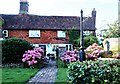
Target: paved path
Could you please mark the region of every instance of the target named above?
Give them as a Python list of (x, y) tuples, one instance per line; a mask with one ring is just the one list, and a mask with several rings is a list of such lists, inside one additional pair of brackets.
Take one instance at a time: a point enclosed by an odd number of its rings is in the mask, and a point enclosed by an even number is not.
[(56, 65), (56, 61), (52, 61), (54, 60), (50, 61), (49, 62), (49, 63), (45, 65), (45, 67), (41, 69), (40, 70), (34, 77), (29, 80), (27, 84), (54, 84), (56, 77), (57, 69)]

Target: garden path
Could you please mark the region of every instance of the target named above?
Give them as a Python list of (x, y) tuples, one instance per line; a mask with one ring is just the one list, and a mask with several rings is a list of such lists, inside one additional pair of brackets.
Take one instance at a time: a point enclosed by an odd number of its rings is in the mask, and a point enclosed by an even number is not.
[(56, 65), (56, 61), (54, 60), (50, 60), (49, 63), (46, 64), (44, 68), (40, 69), (39, 73), (38, 71), (37, 73), (34, 77), (29, 80), (27, 84), (42, 84), (40, 83), (45, 84), (54, 84), (56, 77), (57, 69)]

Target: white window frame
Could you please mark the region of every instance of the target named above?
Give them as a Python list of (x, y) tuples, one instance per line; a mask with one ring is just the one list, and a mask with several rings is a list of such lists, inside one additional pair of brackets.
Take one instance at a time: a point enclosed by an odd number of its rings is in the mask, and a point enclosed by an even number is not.
[(60, 37), (65, 38), (66, 37), (66, 33), (63, 31), (57, 31), (57, 36)]
[(90, 32), (88, 31), (84, 31), (84, 35), (90, 35)]
[(29, 37), (40, 37), (40, 30), (29, 30)]

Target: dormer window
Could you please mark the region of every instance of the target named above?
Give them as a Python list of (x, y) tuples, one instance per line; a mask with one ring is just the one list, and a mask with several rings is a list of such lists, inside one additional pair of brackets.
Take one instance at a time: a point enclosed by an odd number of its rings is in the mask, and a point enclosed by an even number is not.
[(29, 30), (29, 37), (40, 37), (40, 30)]
[(57, 31), (57, 35), (58, 37), (62, 37), (65, 38), (66, 37), (66, 33), (63, 31)]

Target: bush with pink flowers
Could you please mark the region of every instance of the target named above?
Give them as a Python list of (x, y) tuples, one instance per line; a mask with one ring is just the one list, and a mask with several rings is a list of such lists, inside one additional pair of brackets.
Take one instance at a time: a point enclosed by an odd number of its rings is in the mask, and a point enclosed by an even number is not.
[(85, 49), (86, 57), (87, 60), (96, 60), (99, 56), (100, 58), (100, 55), (104, 52), (98, 44), (95, 43), (89, 46), (89, 47)]
[(63, 57), (61, 57), (62, 61), (66, 62), (70, 63), (68, 62), (73, 62), (77, 61), (78, 58), (77, 53), (76, 55), (74, 51), (66, 51), (63, 55)]
[(119, 51), (116, 55), (116, 58), (119, 59), (120, 59), (120, 53)]
[(34, 50), (30, 50), (26, 51), (25, 52), (23, 55), (23, 57), (22, 62), (23, 62), (28, 66), (29, 66), (33, 68), (40, 67), (39, 65), (43, 63), (45, 59), (44, 52), (44, 50), (42, 48), (38, 47), (39, 48), (34, 48)]
[(74, 62), (76, 62), (78, 59), (78, 55), (76, 50), (74, 51), (68, 51), (64, 52), (62, 56), (56, 61), (57, 66), (61, 68), (62, 67), (63, 68), (67, 68), (69, 63)]

